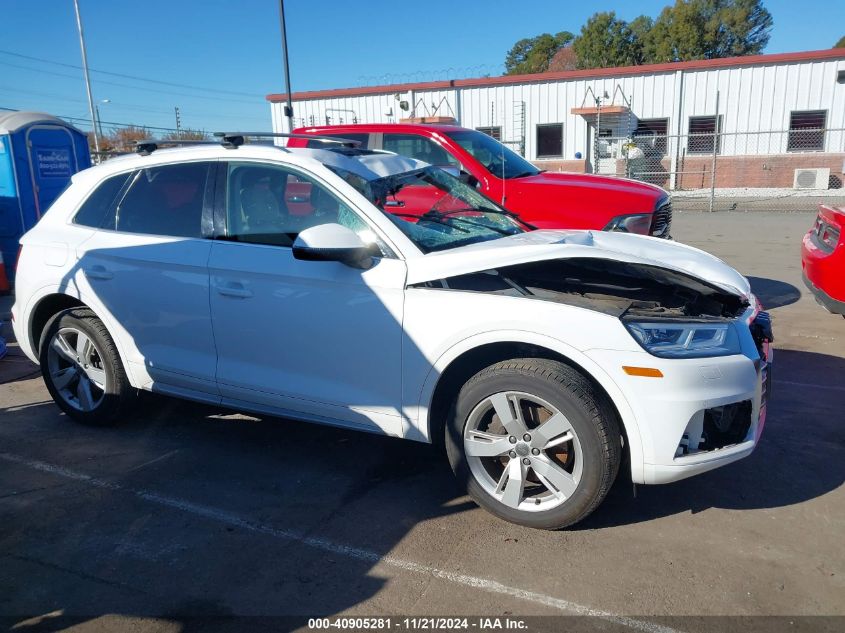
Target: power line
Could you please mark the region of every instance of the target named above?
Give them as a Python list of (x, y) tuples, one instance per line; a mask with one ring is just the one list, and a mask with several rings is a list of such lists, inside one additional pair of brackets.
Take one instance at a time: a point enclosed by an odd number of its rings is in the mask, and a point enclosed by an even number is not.
[[(225, 94), (239, 96), (253, 96), (262, 98), (266, 95), (260, 95), (256, 93), (247, 93), (240, 91), (233, 91), (208, 88), (186, 84), (158, 80), (132, 75), (107, 71), (97, 70), (90, 68), (90, 72), (133, 80), (146, 82), (180, 88), (220, 94)], [(22, 54), (4, 50), (0, 50), (0, 54), (6, 55), (59, 66), (81, 70), (80, 66)]]
[[(224, 97), (208, 96), (185, 93), (139, 86), (134, 86), (127, 84), (98, 79), (97, 85), (108, 85), (146, 92), (152, 92), (169, 95), (190, 97), (196, 99), (248, 104), (254, 105), (256, 100), (237, 99)], [(0, 65), (55, 76), (69, 78), (76, 80), (80, 80), (80, 77), (73, 75), (15, 64), (0, 60)]]
[[(35, 91), (11, 87), (0, 85), (0, 91), (12, 94), (16, 93), (41, 97), (65, 102), (82, 103), (86, 103), (85, 100), (50, 92)], [(225, 114), (218, 112), (197, 111), (189, 109), (188, 114), (195, 117), (200, 116), (233, 119), (248, 119), (265, 121), (266, 117), (236, 114)], [(171, 108), (163, 108), (133, 105), (118, 101), (111, 101), (113, 105), (122, 109), (154, 114), (167, 114), (173, 111)]]

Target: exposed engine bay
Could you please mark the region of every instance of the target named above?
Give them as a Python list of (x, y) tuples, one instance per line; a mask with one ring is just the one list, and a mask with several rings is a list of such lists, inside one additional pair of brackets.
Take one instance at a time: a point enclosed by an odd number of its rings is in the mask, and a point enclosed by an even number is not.
[(443, 289), (500, 294), (557, 302), (593, 310), (618, 317), (725, 319), (738, 317), (750, 305), (743, 296), (731, 292), (688, 274), (656, 266), (598, 258), (570, 258), (518, 264), (416, 284), (414, 287)]

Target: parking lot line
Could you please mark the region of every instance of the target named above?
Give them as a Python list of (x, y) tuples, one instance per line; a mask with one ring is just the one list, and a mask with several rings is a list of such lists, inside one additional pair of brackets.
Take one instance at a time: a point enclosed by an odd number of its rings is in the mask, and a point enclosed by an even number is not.
[(297, 532), (255, 522), (227, 511), (142, 489), (136, 489), (95, 477), (57, 465), (5, 452), (0, 452), (0, 459), (19, 465), (98, 488), (126, 493), (149, 502), (174, 509), (245, 530), (289, 541), (298, 542), (306, 546), (373, 564), (382, 563), (404, 571), (429, 576), (455, 584), (503, 595), (571, 614), (594, 617), (646, 633), (681, 633), (676, 629), (644, 620), (628, 617), (599, 610), (548, 595), (510, 586), (491, 579), (462, 574), (392, 556), (384, 556), (369, 550)]

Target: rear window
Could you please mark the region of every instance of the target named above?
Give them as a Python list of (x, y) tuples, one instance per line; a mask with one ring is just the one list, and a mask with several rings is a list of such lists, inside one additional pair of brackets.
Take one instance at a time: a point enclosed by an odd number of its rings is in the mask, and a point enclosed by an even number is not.
[(124, 173), (106, 179), (99, 184), (80, 207), (72, 221), (76, 224), (99, 229), (116, 200), (118, 195), (130, 177), (132, 173)]

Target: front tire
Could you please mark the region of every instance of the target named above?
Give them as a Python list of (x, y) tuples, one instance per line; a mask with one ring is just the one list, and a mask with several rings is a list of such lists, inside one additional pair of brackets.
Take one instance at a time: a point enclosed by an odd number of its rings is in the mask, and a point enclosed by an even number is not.
[(127, 377), (114, 342), (101, 320), (90, 309), (74, 308), (60, 313), (54, 317), (45, 329), (39, 347), (39, 357), (42, 375), (49, 392), (56, 403), (68, 416), (81, 423), (91, 425), (107, 425), (117, 422), (124, 407), (135, 395)]
[(452, 468), (469, 495), (481, 506), (507, 521), (534, 528), (559, 529), (581, 521), (602, 502), (618, 473), (621, 455), (621, 436), (615, 414), (584, 376), (575, 369), (562, 363), (541, 359), (516, 359), (495, 364), (477, 373), (461, 389), (447, 425), (446, 446)]

